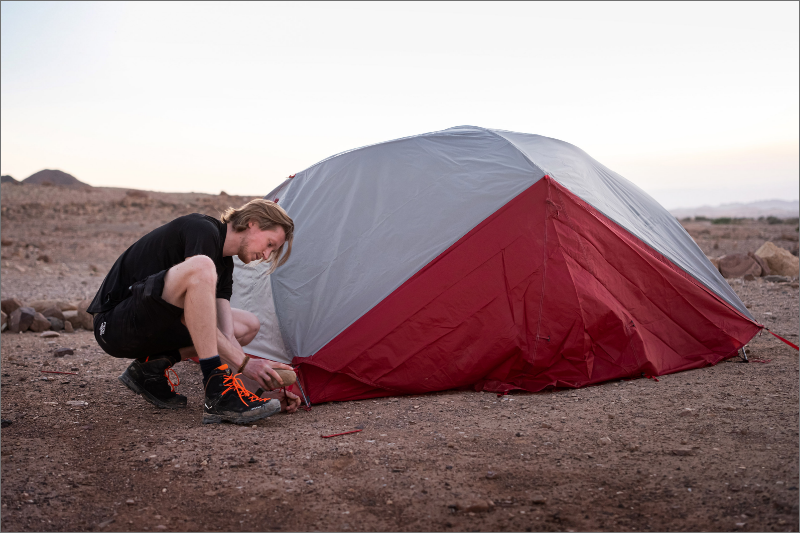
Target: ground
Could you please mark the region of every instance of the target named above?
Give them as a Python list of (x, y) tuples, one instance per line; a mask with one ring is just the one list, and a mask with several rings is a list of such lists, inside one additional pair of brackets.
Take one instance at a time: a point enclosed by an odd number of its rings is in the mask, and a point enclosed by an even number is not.
[[(117, 382), (127, 363), (102, 354), (91, 333), (83, 330), (51, 340), (33, 333), (1, 334), (2, 401), (2, 531), (318, 530), (479, 531), (597, 530), (798, 531), (798, 352), (764, 332), (750, 343), (750, 364), (734, 358), (716, 366), (648, 379), (611, 382), (583, 389), (497, 395), (462, 391), (318, 405), (292, 415), (279, 414), (250, 426), (203, 426), (199, 368), (188, 361), (176, 366), (189, 407), (179, 411), (156, 410)], [(196, 194), (132, 193), (122, 189), (84, 189), (2, 184), (2, 298), (79, 300), (93, 295), (115, 258), (141, 234), (174, 217), (192, 211), (214, 214), (247, 198)], [(767, 238), (789, 249), (797, 243), (797, 226), (752, 222), (733, 225), (687, 222), (686, 227), (708, 255), (755, 250)], [(760, 281), (730, 283), (758, 320), (798, 343), (798, 289), (790, 284)], [(74, 348), (74, 355), (53, 357), (57, 347)], [(357, 429), (362, 432), (324, 439), (320, 436)]]

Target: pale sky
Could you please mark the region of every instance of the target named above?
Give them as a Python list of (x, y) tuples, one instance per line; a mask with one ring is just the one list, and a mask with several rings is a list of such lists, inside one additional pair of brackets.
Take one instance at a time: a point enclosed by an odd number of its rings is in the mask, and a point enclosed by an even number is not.
[(171, 191), (264, 195), (285, 177), (336, 153), (368, 144), (460, 125), (472, 125), (545, 135), (570, 142), (649, 192), (667, 208), (767, 199), (797, 199), (799, 186), (800, 12), (797, 2), (490, 3), (22, 2), (0, 3), (0, 171), (21, 180), (43, 168), (61, 169), (92, 185)]

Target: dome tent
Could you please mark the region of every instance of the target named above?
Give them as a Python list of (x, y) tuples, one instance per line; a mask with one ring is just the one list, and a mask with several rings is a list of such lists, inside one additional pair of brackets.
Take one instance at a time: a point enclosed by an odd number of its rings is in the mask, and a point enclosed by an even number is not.
[[(279, 203), (296, 222), (295, 240), (291, 259), (271, 276), (270, 295), (240, 286), (251, 297), (244, 307), (261, 315), (274, 303), (282, 352), (298, 367), (301, 382), (312, 403), (463, 388), (501, 392), (517, 389), (537, 392), (548, 386), (577, 387), (643, 373), (658, 375), (710, 365), (733, 355), (762, 328), (679, 223), (645, 192), (568, 143), (540, 136), (465, 126), (386, 142), (338, 154), (294, 175), (266, 197)], [(281, 360), (261, 347), (257, 342), (247, 348), (248, 353)]]

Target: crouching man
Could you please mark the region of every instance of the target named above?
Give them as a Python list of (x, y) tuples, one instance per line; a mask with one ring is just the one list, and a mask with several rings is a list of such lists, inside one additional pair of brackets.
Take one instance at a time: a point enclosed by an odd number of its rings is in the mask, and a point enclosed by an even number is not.
[(294, 224), (284, 210), (273, 202), (259, 199), (250, 202), (238, 209), (229, 208), (219, 220), (199, 213), (182, 216), (148, 233), (126, 250), (113, 265), (88, 309), (94, 315), (94, 333), (99, 344), (110, 356), (135, 359), (118, 380), (156, 407), (174, 409), (186, 407), (186, 397), (176, 393), (170, 377), (171, 367), (181, 360), (197, 356), (202, 370), (205, 393), (203, 423), (230, 422), (244, 424), (267, 417), (281, 410), (296, 411), (300, 400), (290, 393), (270, 393), (274, 399), (262, 399), (246, 389), (238, 375), (245, 375), (266, 390), (271, 389), (269, 376), (279, 383), (283, 383), (275, 368), (292, 369), (288, 365), (247, 356), (241, 349), (257, 335), (260, 325), (254, 314), (230, 307), (233, 283), (233, 254), (246, 263), (263, 260), (271, 262), (271, 271), (285, 263), (291, 252)]

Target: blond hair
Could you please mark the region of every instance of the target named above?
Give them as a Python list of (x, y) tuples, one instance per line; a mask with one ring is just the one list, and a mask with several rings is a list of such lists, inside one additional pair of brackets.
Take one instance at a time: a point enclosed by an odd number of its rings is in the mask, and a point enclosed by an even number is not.
[(220, 217), (221, 222), (225, 224), (231, 224), (232, 229), (237, 233), (247, 230), (250, 222), (255, 222), (261, 230), (268, 230), (280, 227), (284, 230), (285, 236), (284, 244), (272, 251), (266, 261), (272, 263), (268, 273), (272, 273), (278, 267), (284, 264), (290, 256), (292, 248), (294, 225), (293, 221), (283, 209), (274, 202), (263, 199), (256, 199), (249, 202), (238, 209), (228, 208)]

